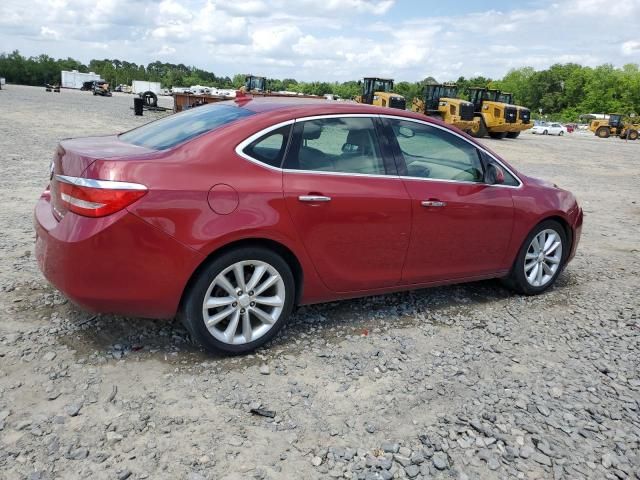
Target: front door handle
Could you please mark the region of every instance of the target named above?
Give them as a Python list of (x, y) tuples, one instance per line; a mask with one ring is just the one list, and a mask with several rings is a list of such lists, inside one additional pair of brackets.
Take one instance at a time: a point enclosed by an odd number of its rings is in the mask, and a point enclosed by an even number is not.
[(446, 202), (441, 201), (437, 200), (426, 200), (421, 202), (421, 205), (425, 207), (442, 207), (446, 206)]
[(298, 197), (299, 201), (304, 202), (327, 202), (331, 201), (331, 197), (319, 195), (302, 195)]

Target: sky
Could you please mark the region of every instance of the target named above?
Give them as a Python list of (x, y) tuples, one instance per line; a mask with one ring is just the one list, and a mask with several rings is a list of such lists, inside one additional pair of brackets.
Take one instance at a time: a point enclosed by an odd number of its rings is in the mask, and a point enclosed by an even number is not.
[(86, 62), (93, 58), (116, 58), (144, 64), (157, 60), (196, 66), (213, 72), (217, 75), (252, 74), (309, 81), (342, 81), (371, 76), (393, 77), (397, 80), (417, 81), (430, 76), (442, 81), (479, 75), (498, 79), (513, 68), (528, 66), (541, 70), (555, 63), (573, 62), (589, 66), (611, 63), (616, 66), (640, 62), (640, 0), (536, 0), (479, 0), (460, 2), (422, 0), (88, 0), (1, 0), (0, 5), (0, 52), (10, 52), (16, 49), (28, 56), (44, 53), (56, 57), (70, 57)]

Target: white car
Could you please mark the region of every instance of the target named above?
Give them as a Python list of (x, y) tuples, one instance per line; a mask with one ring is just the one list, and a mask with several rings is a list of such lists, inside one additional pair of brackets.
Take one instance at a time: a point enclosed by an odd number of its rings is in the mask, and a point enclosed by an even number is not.
[(553, 135), (563, 136), (566, 132), (567, 134), (567, 129), (562, 125), (558, 123), (541, 123), (534, 126), (532, 130), (532, 134)]

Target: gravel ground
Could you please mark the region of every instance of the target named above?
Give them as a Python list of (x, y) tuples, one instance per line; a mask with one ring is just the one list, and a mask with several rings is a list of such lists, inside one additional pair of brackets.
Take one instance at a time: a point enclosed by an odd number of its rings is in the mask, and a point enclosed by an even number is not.
[(190, 343), (186, 331), (177, 323), (88, 314), (71, 305), (42, 279), (33, 257), (32, 207), (47, 180), (50, 157), (59, 138), (121, 131), (161, 115), (132, 116), (132, 96), (95, 97), (85, 92), (46, 93), (42, 88), (9, 86), (0, 92), (0, 225), (0, 479), (132, 478), (243, 479), (322, 478), (593, 479), (640, 478), (640, 407), (639, 216), (640, 143), (575, 134), (560, 138), (524, 134), (516, 140), (484, 141), (525, 173), (541, 176), (575, 192), (587, 212), (579, 253), (550, 292), (534, 298), (514, 295), (494, 280), (301, 308), (270, 348), (242, 358), (208, 357)]

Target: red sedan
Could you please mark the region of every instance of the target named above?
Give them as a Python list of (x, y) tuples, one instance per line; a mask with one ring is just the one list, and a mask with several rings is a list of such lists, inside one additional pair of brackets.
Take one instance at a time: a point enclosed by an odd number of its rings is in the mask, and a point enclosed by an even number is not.
[(119, 135), (65, 140), (60, 143), (53, 160), (50, 185), (35, 205), (36, 259), (47, 279), (77, 304), (89, 310), (161, 318), (180, 317), (194, 338), (211, 350), (238, 353), (252, 350), (274, 337), (296, 305), (490, 278), (501, 278), (522, 294), (538, 294), (549, 288), (576, 251), (582, 224), (582, 210), (571, 193), (552, 184), (523, 175), (490, 150), (459, 131), (423, 115), (371, 106), (312, 100), (248, 97), (201, 107), (159, 120)]

